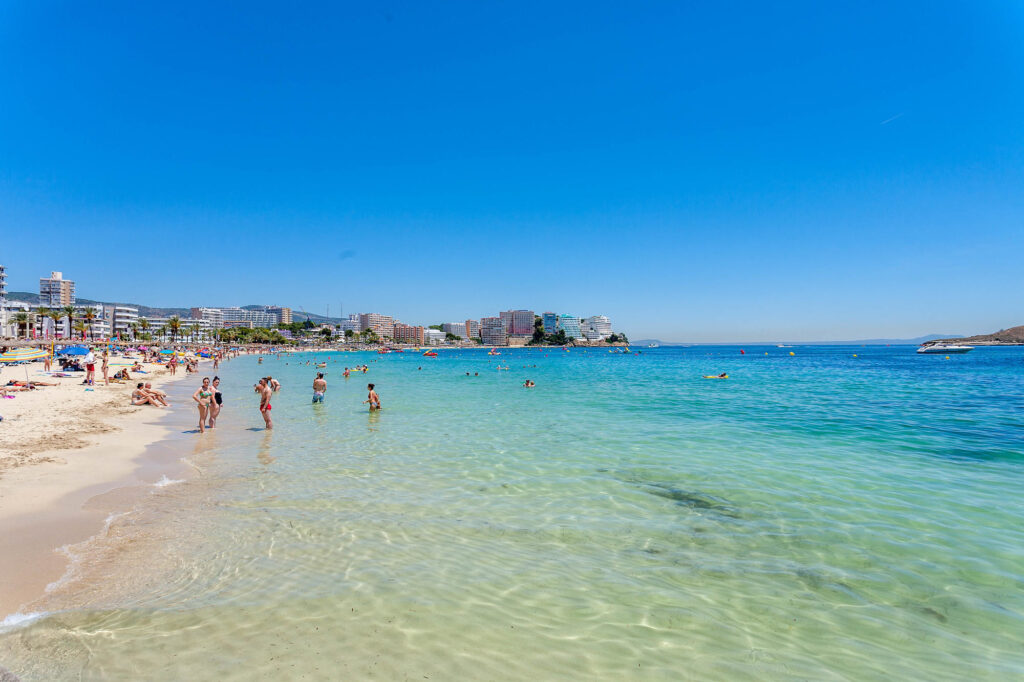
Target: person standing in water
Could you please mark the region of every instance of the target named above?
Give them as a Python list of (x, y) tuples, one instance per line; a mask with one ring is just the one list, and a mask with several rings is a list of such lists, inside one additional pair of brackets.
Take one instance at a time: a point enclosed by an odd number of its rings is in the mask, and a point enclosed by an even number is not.
[(266, 378), (261, 378), (258, 384), (254, 387), (256, 392), (260, 395), (260, 402), (259, 409), (268, 430), (272, 429), (273, 425), (270, 413), (272, 408), (270, 401), (272, 395), (272, 391), (268, 383)]
[(214, 392), (210, 384), (210, 379), (207, 377), (202, 380), (202, 384), (193, 395), (193, 399), (198, 403), (199, 421), (199, 432), (204, 434), (210, 406), (213, 401)]
[(215, 376), (212, 381), (211, 385), (213, 392), (213, 400), (210, 405), (208, 428), (215, 428), (217, 419), (221, 411), (223, 402), (222, 394), (219, 389), (220, 381), (219, 376)]
[(369, 403), (369, 408), (370, 412), (382, 409), (379, 397), (375, 390), (375, 385), (371, 383), (367, 385), (368, 393), (368, 399), (362, 403), (364, 404)]
[(322, 403), (324, 399), (324, 395), (327, 388), (327, 383), (324, 377), (323, 373), (318, 373), (316, 378), (313, 382), (312, 386), (313, 390), (313, 394), (312, 403)]

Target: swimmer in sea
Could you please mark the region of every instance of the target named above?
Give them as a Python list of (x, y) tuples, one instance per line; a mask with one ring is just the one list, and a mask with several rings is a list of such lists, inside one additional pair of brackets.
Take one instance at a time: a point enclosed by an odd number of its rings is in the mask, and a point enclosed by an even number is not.
[(362, 403), (364, 404), (369, 403), (370, 412), (382, 409), (379, 397), (375, 390), (375, 385), (371, 383), (367, 385), (368, 393), (368, 399)]

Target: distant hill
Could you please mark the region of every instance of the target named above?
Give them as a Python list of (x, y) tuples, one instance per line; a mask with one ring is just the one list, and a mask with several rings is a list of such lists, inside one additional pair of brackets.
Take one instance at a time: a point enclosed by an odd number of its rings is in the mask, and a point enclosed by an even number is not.
[(976, 345), (1024, 345), (1024, 325), (998, 331), (994, 333), (967, 337), (949, 338), (938, 339), (937, 342)]

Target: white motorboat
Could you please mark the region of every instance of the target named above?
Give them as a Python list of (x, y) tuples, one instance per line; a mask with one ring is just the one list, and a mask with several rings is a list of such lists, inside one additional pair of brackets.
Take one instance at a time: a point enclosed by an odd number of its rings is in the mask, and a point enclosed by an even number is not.
[(952, 344), (932, 344), (919, 347), (916, 353), (923, 354), (950, 354), (965, 353), (975, 349), (971, 346)]

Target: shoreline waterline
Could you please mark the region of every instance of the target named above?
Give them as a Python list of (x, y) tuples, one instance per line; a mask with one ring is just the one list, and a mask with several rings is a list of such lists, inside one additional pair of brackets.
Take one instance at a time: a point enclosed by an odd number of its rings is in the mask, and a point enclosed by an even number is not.
[(87, 543), (104, 533), (112, 516), (128, 510), (142, 492), (170, 474), (175, 479), (187, 476), (190, 470), (179, 461), (176, 430), (183, 412), (193, 412), (189, 376), (183, 371), (176, 376), (165, 376), (156, 384), (167, 391), (171, 406), (162, 409), (146, 406), (136, 412), (105, 418), (102, 424), (107, 431), (93, 436), (86, 447), (72, 450), (60, 448), (40, 453), (41, 461), (5, 471), (0, 483), (0, 524), (5, 532), (0, 538), (0, 573), (5, 579), (0, 585), (0, 619), (22, 615), (25, 608), (46, 598), (56, 586), (67, 582), (77, 563), (70, 549)]

